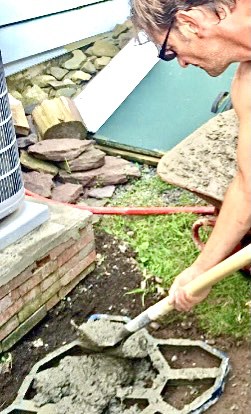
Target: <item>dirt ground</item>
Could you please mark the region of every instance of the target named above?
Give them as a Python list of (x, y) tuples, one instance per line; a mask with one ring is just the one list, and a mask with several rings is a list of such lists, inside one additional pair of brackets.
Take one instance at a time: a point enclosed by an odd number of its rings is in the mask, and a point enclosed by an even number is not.
[[(66, 343), (70, 342), (75, 339), (76, 334), (70, 323), (72, 319), (77, 323), (84, 322), (92, 313), (108, 313), (116, 315), (126, 315), (133, 317), (143, 310), (140, 295), (126, 293), (139, 286), (142, 276), (135, 261), (135, 254), (129, 249), (120, 248), (123, 243), (102, 232), (96, 232), (96, 244), (98, 256), (98, 264), (96, 270), (77, 286), (70, 295), (50, 312), (48, 316), (11, 350), (13, 361), (11, 371), (0, 376), (0, 410), (4, 409), (14, 400), (24, 378), (34, 364), (48, 353)], [(242, 414), (250, 412), (250, 399), (248, 394), (250, 381), (250, 355), (249, 344), (244, 341), (238, 341), (225, 337), (208, 340), (213, 346), (226, 352), (230, 358), (232, 367), (225, 390), (218, 403), (206, 411), (210, 414), (228, 414), (232, 412)], [(195, 317), (191, 314), (185, 322), (173, 323), (166, 325), (162, 324), (158, 330), (149, 329), (152, 334), (161, 338), (175, 338), (208, 339), (205, 333), (198, 328)], [(188, 402), (184, 395), (184, 389), (176, 387), (174, 391), (170, 393), (170, 402), (179, 409), (179, 404)], [(204, 361), (210, 365), (211, 357), (194, 352), (192, 356), (194, 364), (198, 366)], [(158, 299), (153, 296), (147, 300), (146, 306)], [(178, 358), (176, 364), (180, 362), (185, 363), (186, 358), (182, 359), (177, 351)], [(39, 347), (35, 346), (38, 339), (43, 340), (43, 345)], [(167, 359), (171, 356), (166, 354)]]

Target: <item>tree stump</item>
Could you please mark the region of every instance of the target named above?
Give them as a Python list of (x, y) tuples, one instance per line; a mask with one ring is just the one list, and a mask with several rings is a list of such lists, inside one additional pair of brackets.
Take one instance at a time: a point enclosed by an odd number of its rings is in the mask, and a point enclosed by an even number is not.
[(68, 138), (85, 139), (87, 134), (87, 130), (79, 112), (73, 101), (66, 97), (61, 96), (50, 100), (44, 100), (41, 104), (36, 106), (32, 113), (33, 118), (40, 140), (63, 138)]

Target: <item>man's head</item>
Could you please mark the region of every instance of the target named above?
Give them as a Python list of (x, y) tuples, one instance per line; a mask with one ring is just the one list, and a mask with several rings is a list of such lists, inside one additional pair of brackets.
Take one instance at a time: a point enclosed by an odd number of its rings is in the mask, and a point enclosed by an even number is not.
[(223, 72), (236, 58), (233, 54), (231, 39), (232, 24), (231, 19), (233, 10), (235, 9), (237, 0), (131, 0), (131, 15), (133, 23), (138, 30), (143, 30), (156, 45), (162, 47), (160, 57), (170, 60), (176, 56), (181, 66), (185, 67), (190, 64), (201, 67), (212, 76), (217, 76)]

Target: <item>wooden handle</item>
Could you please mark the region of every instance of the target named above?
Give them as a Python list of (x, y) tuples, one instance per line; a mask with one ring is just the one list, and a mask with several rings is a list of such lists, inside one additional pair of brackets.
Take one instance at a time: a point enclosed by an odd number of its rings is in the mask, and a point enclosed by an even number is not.
[[(234, 272), (251, 263), (251, 244), (250, 244), (207, 271), (197, 277), (192, 281), (187, 284), (184, 288), (188, 294), (195, 296), (207, 288), (211, 287), (218, 282), (222, 280)], [(171, 311), (174, 307), (169, 302), (169, 297), (165, 297), (165, 298), (150, 307), (147, 311), (148, 316), (151, 320), (155, 320)]]
[(226, 277), (245, 266), (251, 263), (251, 244), (250, 244), (236, 253), (230, 256), (226, 259), (212, 268), (202, 274), (188, 284), (185, 289), (191, 295), (196, 295), (207, 288), (212, 286)]

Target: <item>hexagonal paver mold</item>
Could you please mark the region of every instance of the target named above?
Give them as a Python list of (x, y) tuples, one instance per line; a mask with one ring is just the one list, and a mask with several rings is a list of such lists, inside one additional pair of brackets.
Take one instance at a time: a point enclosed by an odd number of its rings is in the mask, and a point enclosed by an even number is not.
[[(223, 391), (226, 377), (229, 370), (229, 360), (226, 355), (205, 343), (201, 341), (171, 339), (165, 340), (154, 338), (143, 328), (139, 333), (146, 343), (146, 354), (144, 358), (151, 373), (151, 377), (141, 379), (132, 383), (128, 386), (117, 386), (114, 396), (102, 413), (97, 411), (97, 414), (110, 414), (109, 405), (119, 406), (118, 414), (128, 413), (151, 414), (200, 414), (217, 401)], [(33, 400), (34, 392), (33, 383), (37, 374), (48, 369), (57, 367), (66, 356), (88, 356), (97, 354), (82, 348), (81, 342), (77, 340), (54, 351), (35, 364), (20, 388), (16, 399), (13, 404), (2, 412), (2, 414), (37, 414), (41, 413), (41, 408), (37, 408)], [(209, 367), (201, 367), (193, 366), (179, 367), (174, 364), (176, 358), (165, 358), (165, 349), (171, 349), (171, 354), (175, 351), (175, 347), (180, 350), (196, 349), (211, 355), (212, 359)], [(172, 403), (172, 393), (169, 388), (176, 387), (181, 396), (185, 383), (188, 388), (189, 399), (182, 396), (181, 403), (175, 406)], [(199, 386), (200, 392), (196, 389), (195, 384)], [(103, 352), (102, 358), (108, 358)], [(135, 361), (139, 361), (138, 357)]]

